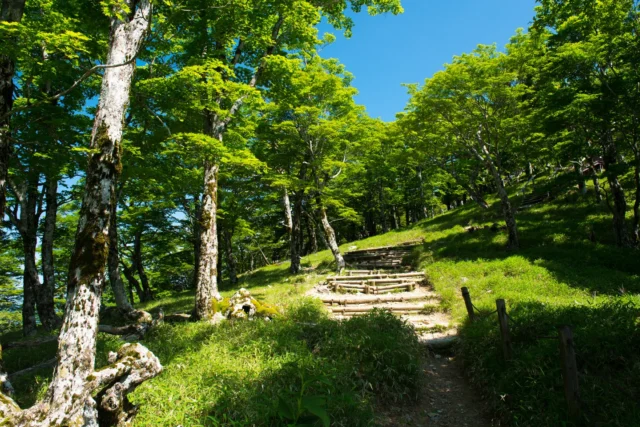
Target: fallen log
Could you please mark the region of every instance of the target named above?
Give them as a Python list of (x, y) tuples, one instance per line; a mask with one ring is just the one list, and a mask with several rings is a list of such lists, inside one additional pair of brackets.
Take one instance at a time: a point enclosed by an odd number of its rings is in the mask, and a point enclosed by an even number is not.
[(57, 341), (58, 337), (56, 336), (46, 336), (32, 340), (26, 341), (20, 341), (6, 344), (2, 345), (2, 349), (6, 350), (14, 348), (21, 348), (38, 346), (43, 344)]
[(9, 380), (13, 381), (18, 377), (31, 373), (40, 369), (47, 368), (52, 368), (56, 365), (57, 358), (54, 357), (46, 361), (28, 368), (12, 373), (8, 375)]

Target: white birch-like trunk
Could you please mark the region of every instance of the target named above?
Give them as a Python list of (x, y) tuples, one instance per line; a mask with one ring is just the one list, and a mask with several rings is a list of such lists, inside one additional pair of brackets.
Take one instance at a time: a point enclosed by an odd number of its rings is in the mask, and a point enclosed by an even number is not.
[(196, 287), (195, 310), (195, 318), (200, 319), (211, 319), (213, 315), (213, 300), (220, 300), (221, 296), (218, 291), (217, 274), (218, 243), (217, 230), (217, 198), (219, 166), (213, 162), (207, 161), (204, 166), (204, 191), (200, 212), (200, 256), (198, 262), (198, 282)]
[(284, 187), (283, 194), (283, 199), (282, 197), (283, 202), (285, 217), (285, 227), (289, 235), (291, 235), (293, 227), (293, 223), (292, 216), (291, 205), (288, 190)]
[(135, 66), (134, 60), (149, 25), (152, 4), (147, 0), (126, 2), (131, 12), (117, 11), (112, 19), (107, 65), (128, 64), (105, 69), (90, 147), (95, 151), (90, 156), (76, 239), (68, 276), (66, 310), (58, 341), (57, 363), (51, 384), (44, 398), (29, 409), (21, 411), (12, 400), (4, 396), (0, 400), (0, 424), (10, 426), (93, 426), (104, 425), (124, 425), (134, 414), (122, 410), (127, 403), (126, 395), (143, 381), (161, 372), (161, 365), (155, 356), (139, 344), (126, 344), (118, 353), (110, 356), (110, 366), (95, 371), (95, 356), (100, 300), (105, 281), (111, 206), (115, 197), (115, 183), (121, 168), (121, 145), (123, 119), (128, 103), (131, 83)]
[(319, 198), (317, 198), (318, 212), (326, 240), (327, 245), (328, 245), (333, 255), (336, 262), (337, 270), (339, 272), (345, 268), (345, 262), (343, 257), (340, 252), (339, 247), (337, 243), (335, 232), (330, 223), (327, 216), (326, 211)]

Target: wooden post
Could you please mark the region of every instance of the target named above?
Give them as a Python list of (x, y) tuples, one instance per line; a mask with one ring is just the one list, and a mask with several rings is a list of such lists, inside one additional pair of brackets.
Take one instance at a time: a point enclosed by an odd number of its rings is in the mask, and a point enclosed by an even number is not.
[(475, 321), (475, 314), (469, 291), (467, 287), (462, 287), (462, 294), (465, 304), (468, 315), (471, 321)]
[(563, 326), (558, 329), (560, 345), (560, 352), (564, 385), (565, 397), (568, 407), (569, 415), (572, 420), (578, 420), (580, 416), (579, 388), (577, 366), (575, 355), (574, 343), (571, 329), (567, 326)]
[(502, 344), (504, 359), (507, 361), (511, 360), (512, 356), (512, 352), (510, 334), (509, 330), (508, 319), (506, 309), (506, 304), (504, 299), (496, 299), (496, 305), (500, 329)]

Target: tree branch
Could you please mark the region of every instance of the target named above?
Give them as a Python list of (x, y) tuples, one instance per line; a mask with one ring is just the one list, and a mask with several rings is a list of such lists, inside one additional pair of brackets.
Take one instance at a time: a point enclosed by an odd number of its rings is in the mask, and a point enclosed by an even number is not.
[(66, 95), (75, 89), (79, 85), (99, 70), (124, 66), (133, 63), (137, 59), (137, 55), (128, 60), (119, 64), (111, 64), (113, 65), (102, 64), (96, 65), (89, 69), (77, 80), (68, 88), (55, 95), (43, 99), (35, 103), (20, 107), (14, 108), (6, 113), (2, 116), (0, 116), (0, 120), (3, 120), (16, 113), (48, 103), (55, 101)]

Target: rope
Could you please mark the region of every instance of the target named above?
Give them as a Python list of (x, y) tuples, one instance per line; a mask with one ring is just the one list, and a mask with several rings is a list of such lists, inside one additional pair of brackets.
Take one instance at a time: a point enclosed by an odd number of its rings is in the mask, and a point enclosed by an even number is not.
[(471, 304), (473, 308), (481, 318), (484, 318), (492, 315), (493, 314), (497, 313), (497, 310), (487, 313), (488, 312), (484, 312), (479, 309), (472, 303), (473, 304)]

